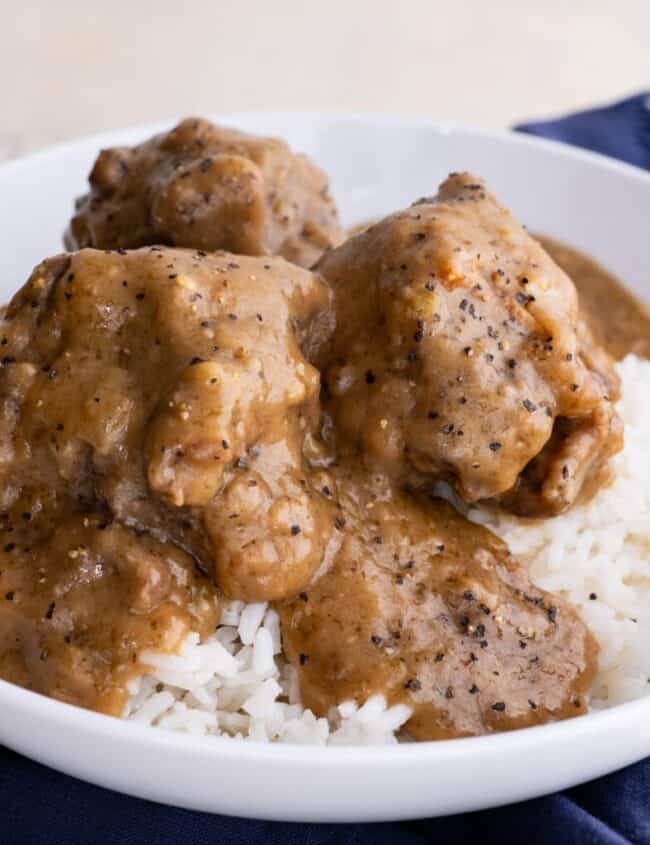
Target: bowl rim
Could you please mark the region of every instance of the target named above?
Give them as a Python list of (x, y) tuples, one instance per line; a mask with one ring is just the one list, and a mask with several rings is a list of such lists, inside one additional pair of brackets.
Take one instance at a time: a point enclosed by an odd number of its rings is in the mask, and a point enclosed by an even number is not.
[[(565, 720), (509, 731), (473, 737), (371, 746), (357, 745), (334, 746), (307, 745), (234, 739), (230, 737), (173, 732), (90, 711), (0, 680), (0, 708), (7, 706), (35, 719), (49, 721), (53, 729), (72, 729), (107, 740), (113, 739), (214, 758), (299, 763), (320, 766), (342, 763), (364, 766), (371, 762), (403, 762), (409, 757), (422, 763), (455, 759), (515, 750), (520, 754), (532, 754), (551, 743), (560, 745), (567, 739), (596, 740), (606, 732), (616, 734), (616, 728), (635, 723), (641, 728), (650, 716), (650, 695)], [(373, 126), (401, 126), (417, 129), (429, 129), (443, 135), (467, 135), (535, 149), (577, 162), (587, 161), (601, 169), (617, 173), (623, 178), (644, 183), (650, 191), (650, 172), (602, 154), (553, 139), (542, 138), (511, 130), (476, 127), (455, 121), (441, 121), (415, 114), (404, 113), (270, 110), (209, 113), (206, 118), (238, 127), (239, 121), (288, 121), (310, 125), (334, 123)], [(143, 140), (153, 133), (163, 131), (178, 122), (178, 117), (85, 134), (0, 163), (0, 181), (51, 160), (111, 144), (119, 144), (124, 135), (142, 134)]]
[[(317, 110), (288, 110), (261, 109), (238, 111), (207, 113), (205, 119), (237, 127), (238, 121), (262, 120), (304, 122), (312, 125), (316, 122), (325, 123), (358, 124), (392, 126), (408, 126), (413, 128), (432, 129), (444, 135), (462, 134), (540, 149), (573, 160), (587, 160), (606, 169), (641, 180), (650, 185), (650, 171), (604, 154), (557, 139), (547, 138), (508, 128), (493, 128), (477, 126), (461, 121), (436, 120), (416, 113), (394, 112)], [(105, 144), (112, 143), (126, 134), (142, 133), (144, 140), (152, 134), (169, 129), (185, 117), (163, 118), (154, 121), (122, 126), (118, 128), (87, 133), (30, 151), (26, 154), (0, 162), (0, 179), (51, 158), (81, 150), (92, 144), (97, 151)]]
[(46, 719), (53, 729), (82, 731), (108, 741), (113, 739), (141, 745), (153, 745), (162, 750), (174, 750), (212, 757), (330, 765), (339, 762), (365, 764), (372, 762), (404, 762), (405, 758), (417, 757), (419, 762), (443, 763), (451, 758), (458, 759), (515, 751), (519, 754), (533, 754), (552, 743), (561, 747), (564, 740), (597, 740), (610, 726), (647, 723), (650, 712), (650, 695), (569, 719), (526, 728), (471, 737), (378, 745), (327, 745), (279, 743), (210, 735), (197, 735), (160, 729), (92, 711), (54, 699), (0, 680), (0, 703), (20, 711), (23, 718)]

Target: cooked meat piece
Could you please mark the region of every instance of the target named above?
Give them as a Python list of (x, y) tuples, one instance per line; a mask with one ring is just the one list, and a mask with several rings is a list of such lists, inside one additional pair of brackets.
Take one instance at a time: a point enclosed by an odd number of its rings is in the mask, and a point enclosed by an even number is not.
[[(298, 671), (303, 702), (321, 716), (344, 699), (366, 700), (374, 692), (413, 708), (407, 729), (416, 740), (468, 736), (538, 724), (584, 713), (597, 662), (597, 644), (567, 602), (534, 587), (504, 543), (432, 494), (438, 482), (450, 482), (466, 503), (488, 498), (518, 513), (543, 516), (560, 512), (606, 479), (608, 458), (621, 446), (620, 423), (612, 407), (620, 388), (610, 357), (578, 314), (576, 291), (569, 278), (472, 175), (454, 175), (432, 197), (386, 219), (324, 254), (315, 273), (265, 253), (278, 252), (305, 266), (341, 237), (323, 175), (280, 142), (255, 139), (199, 121), (188, 121), (134, 149), (104, 151), (93, 169), (91, 194), (80, 202), (67, 242), (115, 247), (59, 256), (41, 263), (0, 316), (0, 677), (63, 700), (113, 714), (123, 713), (129, 680), (143, 671), (143, 650), (175, 651), (191, 629), (206, 636), (218, 621), (218, 596), (277, 603), (286, 654)], [(216, 251), (221, 244), (258, 257)], [(154, 244), (153, 240), (192, 245), (187, 249)]]
[(196, 574), (192, 559), (173, 545), (161, 543), (115, 524), (107, 524), (103, 515), (74, 516), (60, 523), (51, 538), (29, 547), (7, 544), (0, 553), (0, 677), (58, 699), (120, 716), (126, 700), (126, 684), (130, 678), (142, 672), (138, 655), (149, 647), (173, 651), (191, 629), (207, 635), (218, 620), (216, 597), (207, 580)]
[(321, 715), (343, 700), (354, 699), (360, 703), (373, 693), (383, 693), (390, 703), (405, 702), (414, 709), (406, 729), (416, 739), (440, 739), (514, 729), (585, 713), (586, 695), (594, 675), (598, 647), (573, 610), (563, 600), (535, 588), (503, 542), (482, 527), (469, 523), (444, 501), (418, 499), (399, 492), (383, 478), (339, 471), (338, 484), (343, 542), (332, 569), (291, 604), (280, 607), (285, 650), (299, 674), (303, 702)]
[(109, 253), (87, 250), (43, 263), (9, 305), (2, 328), (5, 359), (0, 375), (1, 423), (0, 504), (14, 527), (23, 512), (34, 513), (29, 538), (44, 528), (45, 537), (66, 514), (104, 506), (117, 521), (176, 544), (193, 555), (204, 572), (216, 571), (218, 584), (228, 596), (249, 600), (278, 599), (297, 594), (320, 564), (333, 529), (329, 501), (312, 489), (309, 470), (302, 457), (303, 442), (319, 421), (319, 374), (301, 354), (299, 343), (325, 329), (316, 327), (327, 313), (330, 291), (318, 277), (279, 258), (250, 258), (153, 247), (131, 252)]
[(198, 119), (186, 119), (173, 129), (134, 147), (102, 150), (90, 174), (90, 192), (77, 201), (76, 212), (64, 239), (68, 248), (96, 247), (110, 249), (159, 244), (211, 250), (224, 249), (247, 255), (279, 254), (300, 266), (310, 267), (326, 249), (341, 242), (343, 235), (325, 174), (304, 156), (294, 154), (283, 140), (252, 136)]
[[(587, 477), (593, 476), (621, 446), (621, 428), (612, 405), (619, 387), (609, 356), (578, 332), (577, 294), (571, 281), (474, 176), (462, 174), (449, 177), (435, 198), (427, 198), (373, 226), (322, 257), (317, 267), (334, 288), (337, 327), (331, 341), (323, 343), (314, 358), (323, 371), (329, 394), (328, 412), (332, 415), (339, 442), (360, 447), (369, 463), (419, 484), (439, 479), (451, 481), (465, 502), (501, 497), (508, 507), (533, 515), (557, 514), (571, 505)], [(550, 442), (544, 462), (549, 471), (540, 474), (538, 463), (527, 468)]]

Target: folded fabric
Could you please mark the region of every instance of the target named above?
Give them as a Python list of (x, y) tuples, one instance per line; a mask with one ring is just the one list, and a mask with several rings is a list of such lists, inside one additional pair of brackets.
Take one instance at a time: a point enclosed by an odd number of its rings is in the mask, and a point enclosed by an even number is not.
[[(364, 825), (285, 824), (228, 818), (167, 807), (125, 796), (76, 781), (0, 747), (0, 842), (4, 845), (162, 845), (300, 845), (418, 845), (456, 841), (470, 845), (535, 845), (542, 842), (557, 845), (650, 845), (650, 759), (609, 776), (559, 794), (503, 808), (450, 817), (401, 823)], [(586, 111), (557, 120), (522, 124), (518, 130), (596, 150), (650, 170), (650, 94), (643, 94), (607, 107)]]
[(614, 157), (639, 167), (650, 169), (650, 92), (645, 92), (608, 106), (587, 110), (554, 120), (527, 122), (514, 127), (523, 132), (568, 143)]
[(70, 778), (4, 749), (0, 752), (0, 841), (6, 845), (196, 845), (414, 845), (458, 843), (462, 845), (616, 845), (650, 843), (650, 762), (644, 762), (567, 792), (501, 808), (464, 815), (402, 823), (361, 825), (289, 824), (230, 818), (168, 807), (114, 793)]

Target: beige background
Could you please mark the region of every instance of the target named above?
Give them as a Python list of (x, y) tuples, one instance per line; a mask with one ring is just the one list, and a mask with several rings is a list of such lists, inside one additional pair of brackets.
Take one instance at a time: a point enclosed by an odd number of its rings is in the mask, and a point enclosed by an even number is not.
[(318, 3), (295, 0), (130, 0), (0, 0), (0, 158), (81, 134), (152, 119), (236, 109), (331, 109), (411, 112), (497, 127), (529, 117), (559, 113), (650, 87), (650, 0), (535, 0), (469, 0), (324, 0)]

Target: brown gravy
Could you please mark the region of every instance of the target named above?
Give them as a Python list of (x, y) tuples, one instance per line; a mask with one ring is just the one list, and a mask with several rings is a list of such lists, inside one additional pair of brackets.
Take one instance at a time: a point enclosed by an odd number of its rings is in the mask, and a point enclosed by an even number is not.
[(307, 330), (312, 315), (328, 310), (328, 289), (317, 276), (283, 260), (153, 247), (128, 252), (85, 250), (43, 262), (9, 305), (0, 324), (0, 636), (0, 677), (65, 701), (120, 715), (126, 695), (125, 684), (138, 670), (138, 654), (147, 648), (173, 652), (189, 630), (209, 634), (218, 620), (218, 591), (251, 602), (295, 596), (322, 562), (332, 529), (331, 502), (311, 488), (312, 475), (301, 457), (305, 433), (318, 417), (319, 375), (301, 354), (296, 337)]
[(280, 606), (285, 651), (298, 670), (303, 703), (320, 715), (350, 697), (361, 701), (379, 692), (391, 703), (407, 703), (414, 712), (406, 727), (413, 739), (430, 740), (510, 730), (579, 715), (586, 711), (587, 694), (596, 671), (598, 647), (570, 604), (531, 585), (524, 567), (514, 559), (503, 542), (483, 527), (470, 523), (446, 502), (404, 493), (389, 480), (345, 460), (331, 474), (330, 486), (340, 508), (341, 544), (330, 569), (291, 603)]
[[(218, 619), (218, 596), (277, 603), (287, 656), (299, 671), (303, 699), (320, 715), (345, 698), (381, 693), (414, 708), (408, 730), (420, 740), (512, 729), (583, 713), (597, 664), (597, 645), (572, 606), (535, 587), (501, 540), (426, 493), (432, 480), (463, 480), (457, 489), (466, 502), (488, 498), (527, 515), (547, 515), (570, 506), (595, 462), (604, 464), (620, 444), (613, 407), (618, 384), (611, 360), (597, 342), (619, 359), (629, 352), (650, 357), (650, 313), (617, 280), (585, 255), (547, 238), (538, 239), (573, 280), (597, 343), (584, 335), (573, 286), (536, 244), (473, 176), (456, 173), (440, 191), (321, 260), (314, 274), (278, 259), (185, 249), (82, 250), (42, 263), (0, 318), (0, 541), (0, 677), (59, 699), (119, 715), (143, 649), (175, 650), (189, 629), (208, 634)], [(546, 501), (535, 473), (523, 474), (550, 444), (536, 471), (540, 479), (551, 477), (559, 505)], [(274, 249), (259, 241), (250, 252)]]
[[(587, 254), (568, 245), (559, 240), (545, 235), (535, 234), (536, 238), (552, 258), (571, 278), (579, 293), (580, 305), (597, 342), (607, 350), (612, 357), (619, 361), (629, 353), (650, 359), (650, 309), (628, 289), (623, 282)], [(349, 230), (349, 236), (357, 235), (372, 225), (372, 221), (354, 225)]]
[(570, 277), (578, 290), (581, 309), (587, 319), (597, 342), (603, 346), (615, 359), (620, 360), (629, 353), (645, 358), (650, 358), (650, 310), (619, 280), (586, 254), (549, 237), (537, 235), (537, 238), (554, 260)]

